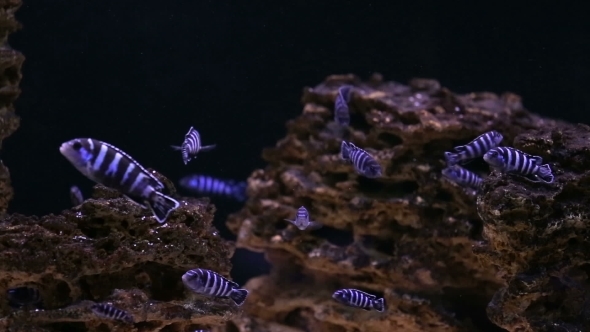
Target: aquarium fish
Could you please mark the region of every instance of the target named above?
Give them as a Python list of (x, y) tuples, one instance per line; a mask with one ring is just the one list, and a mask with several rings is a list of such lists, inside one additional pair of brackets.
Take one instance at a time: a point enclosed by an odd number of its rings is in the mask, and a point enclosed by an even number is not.
[(217, 297), (229, 297), (239, 306), (243, 304), (249, 292), (245, 289), (240, 289), (238, 284), (225, 278), (217, 273), (210, 270), (202, 269), (198, 268), (198, 269), (189, 270), (182, 276), (182, 280), (185, 286), (196, 293)]
[(190, 161), (195, 158), (198, 153), (202, 151), (204, 152), (212, 150), (217, 146), (215, 145), (202, 146), (200, 135), (198, 131), (191, 126), (188, 132), (185, 136), (185, 138), (181, 146), (177, 146), (173, 145), (171, 147), (175, 150), (180, 150), (182, 155), (183, 160), (185, 165)]
[(450, 166), (482, 156), (489, 150), (498, 146), (504, 138), (498, 131), (489, 131), (477, 137), (469, 143), (454, 148), (455, 152), (446, 152), (444, 153), (447, 165)]
[(160, 192), (165, 187), (162, 183), (131, 157), (121, 150), (107, 143), (91, 138), (77, 138), (61, 144), (60, 151), (78, 171), (93, 181), (117, 190), (133, 201), (144, 207), (149, 208), (159, 223), (164, 223), (171, 212), (179, 206), (178, 201)]
[(468, 187), (474, 189), (479, 189), (482, 185), (483, 181), (481, 177), (472, 172), (457, 165), (453, 165), (442, 170), (442, 175), (446, 178), (455, 183), (461, 186)]
[(114, 307), (110, 305), (102, 303), (94, 303), (90, 308), (93, 313), (101, 318), (105, 318), (115, 320), (119, 320), (124, 322), (134, 324), (134, 319), (132, 315), (125, 311)]
[(39, 303), (41, 299), (39, 291), (37, 288), (23, 286), (21, 287), (12, 288), (7, 291), (7, 296), (9, 301), (14, 304), (18, 306), (24, 306), (31, 305)]
[(348, 306), (354, 307), (358, 307), (364, 310), (369, 310), (374, 309), (380, 312), (385, 312), (385, 306), (384, 299), (382, 298), (377, 299), (375, 295), (370, 294), (354, 289), (341, 289), (333, 293), (332, 298), (338, 302)]
[(302, 205), (297, 211), (296, 216), (294, 220), (284, 219), (284, 220), (288, 221), (294, 225), (301, 230), (305, 230), (308, 229), (313, 230), (321, 228), (323, 224), (310, 220), (309, 211)]
[(346, 85), (338, 88), (338, 93), (335, 100), (334, 107), (334, 121), (342, 126), (350, 126), (350, 116), (348, 103), (350, 99), (351, 86)]
[(84, 201), (83, 195), (79, 187), (75, 186), (71, 186), (70, 191), (70, 198), (73, 206), (77, 206), (83, 203)]
[(215, 178), (210, 176), (197, 174), (193, 174), (184, 177), (180, 179), (179, 184), (182, 188), (195, 193), (203, 195), (213, 195), (222, 196), (234, 199), (241, 202), (247, 199), (246, 193), (247, 185), (246, 181), (237, 182), (230, 180)]
[(483, 158), (492, 168), (505, 173), (521, 175), (533, 182), (539, 182), (552, 183), (554, 179), (550, 166), (547, 164), (542, 165), (543, 161), (541, 157), (527, 154), (524, 152), (514, 148), (508, 147), (498, 147), (488, 151)]
[(355, 167), (357, 173), (369, 178), (376, 178), (381, 176), (382, 174), (381, 166), (369, 153), (350, 142), (342, 141), (341, 146), (341, 158), (346, 161), (352, 163)]

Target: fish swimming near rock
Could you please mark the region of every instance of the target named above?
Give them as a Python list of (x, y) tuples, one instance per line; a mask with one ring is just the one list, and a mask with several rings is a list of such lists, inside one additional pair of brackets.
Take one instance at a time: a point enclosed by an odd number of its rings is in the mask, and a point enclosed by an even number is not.
[(296, 216), (294, 220), (286, 219), (285, 220), (291, 223), (301, 230), (307, 230), (305, 229), (313, 230), (321, 228), (323, 226), (320, 223), (310, 220), (309, 211), (302, 205), (297, 211)]
[(481, 188), (483, 181), (481, 177), (470, 171), (457, 165), (453, 165), (442, 170), (441, 172), (444, 177), (457, 184), (461, 186), (470, 188), (475, 189)]
[(182, 277), (182, 280), (185, 286), (196, 293), (217, 297), (230, 297), (238, 307), (244, 303), (249, 292), (245, 289), (240, 289), (238, 284), (225, 278), (217, 273), (213, 271), (199, 268), (187, 271)]
[(377, 299), (375, 295), (370, 294), (354, 289), (341, 289), (333, 293), (332, 298), (338, 302), (348, 306), (361, 308), (361, 309), (369, 311), (369, 310), (374, 309), (380, 312), (385, 312), (385, 306), (384, 299), (382, 298)]
[(33, 287), (21, 286), (23, 287), (18, 287), (12, 288), (7, 291), (7, 297), (10, 303), (16, 305), (17, 307), (33, 305), (38, 304), (41, 300), (40, 294), (38, 289)]
[(474, 140), (464, 145), (454, 147), (455, 152), (446, 152), (444, 153), (447, 165), (452, 166), (459, 163), (464, 163), (469, 160), (483, 156), (489, 150), (498, 146), (504, 138), (498, 131), (489, 131), (477, 137)]
[(73, 206), (77, 206), (83, 203), (84, 201), (83, 195), (79, 187), (75, 186), (71, 186), (70, 191), (70, 198)]
[(197, 154), (202, 151), (204, 152), (212, 150), (217, 146), (215, 145), (202, 146), (200, 135), (198, 131), (191, 126), (188, 132), (185, 136), (185, 138), (181, 146), (170, 145), (175, 150), (180, 150), (182, 154), (183, 161), (185, 165), (191, 160), (196, 158)]
[(90, 308), (93, 313), (98, 316), (102, 318), (110, 319), (115, 320), (119, 320), (128, 323), (134, 323), (134, 319), (132, 315), (125, 311), (114, 307), (110, 305), (102, 303), (94, 303)]
[(242, 202), (247, 199), (247, 192), (246, 194), (247, 184), (245, 181), (237, 182), (232, 180), (220, 179), (205, 175), (193, 174), (184, 177), (180, 179), (179, 184), (182, 188), (197, 194), (204, 195), (212, 195), (230, 198)]
[(352, 163), (354, 165), (357, 172), (358, 173), (368, 178), (377, 178), (382, 176), (382, 170), (380, 165), (369, 153), (350, 142), (342, 141), (341, 146), (341, 158), (345, 161)]
[(350, 117), (349, 108), (348, 104), (350, 100), (350, 94), (352, 87), (347, 85), (338, 88), (338, 93), (335, 100), (334, 107), (334, 121), (342, 126), (350, 126)]
[(76, 169), (91, 180), (119, 191), (134, 202), (146, 208), (150, 209), (159, 223), (164, 223), (171, 212), (179, 207), (179, 202), (161, 192), (165, 188), (162, 183), (129, 155), (111, 144), (90, 138), (77, 138), (61, 144), (60, 151)]
[(544, 160), (539, 156), (533, 156), (514, 148), (508, 147), (498, 147), (488, 151), (483, 157), (483, 158), (493, 169), (510, 174), (520, 175), (533, 182), (540, 182), (551, 183), (555, 180), (549, 164), (542, 164)]

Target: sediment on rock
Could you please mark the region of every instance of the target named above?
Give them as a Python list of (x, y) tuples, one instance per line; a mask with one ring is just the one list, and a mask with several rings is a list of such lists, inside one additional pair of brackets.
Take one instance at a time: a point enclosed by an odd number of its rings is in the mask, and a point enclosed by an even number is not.
[[(19, 52), (11, 48), (7, 40), (9, 35), (19, 29), (20, 25), (14, 16), (15, 11), (22, 5), (20, 0), (0, 1), (0, 150), (2, 147), (2, 141), (13, 133), (18, 128), (20, 121), (19, 117), (15, 113), (13, 103), (20, 94), (21, 68), (24, 61), (24, 56)], [(7, 167), (0, 161), (0, 217), (6, 212), (9, 203), (13, 196), (13, 191), (10, 181), (10, 174)]]
[[(189, 329), (206, 328), (225, 324), (228, 319), (236, 315), (239, 310), (231, 300), (198, 296), (185, 289), (180, 277), (188, 270), (199, 267), (213, 270), (227, 277), (231, 268), (230, 258), (234, 249), (219, 236), (212, 224), (214, 209), (207, 199), (181, 199), (181, 206), (171, 214), (166, 223), (161, 225), (156, 222), (149, 211), (132, 202), (115, 191), (97, 184), (93, 197), (80, 205), (56, 215), (33, 217), (14, 214), (0, 222), (0, 292), (5, 295), (8, 289), (25, 286), (39, 289), (42, 310), (36, 310), (32, 307), (11, 308), (6, 300), (0, 303), (3, 318), (0, 322), (0, 326), (16, 331), (63, 331), (67, 330), (86, 331), (174, 331), (183, 332)], [(108, 303), (133, 315), (136, 325), (100, 319), (89, 310), (93, 303)]]
[[(252, 317), (264, 321), (305, 329), (289, 320), (293, 311), (305, 312), (304, 324), (311, 331), (321, 331), (314, 327), (322, 324), (335, 325), (330, 331), (356, 331), (364, 324), (370, 324), (370, 331), (387, 331), (394, 327), (405, 327), (407, 331), (468, 331), (487, 330), (493, 326), (485, 317), (485, 307), (504, 281), (497, 276), (493, 262), (478, 259), (471, 248), (481, 240), (482, 223), (476, 210), (476, 197), (442, 178), (441, 171), (445, 166), (443, 153), (487, 131), (498, 130), (504, 135), (504, 144), (508, 145), (522, 132), (560, 123), (542, 118), (527, 111), (517, 95), (505, 93), (500, 96), (490, 93), (454, 94), (434, 80), (414, 79), (407, 85), (375, 79), (365, 82), (352, 75), (330, 76), (318, 86), (303, 90), (303, 113), (287, 123), (287, 135), (272, 148), (264, 150), (263, 157), (270, 164), (264, 169), (256, 170), (249, 179), (249, 200), (245, 208), (229, 218), (227, 225), (237, 236), (237, 246), (281, 257), (272, 260), (275, 271), (263, 282), (252, 281), (252, 299), (265, 298), (257, 304), (250, 301), (245, 310)], [(353, 287), (384, 295), (392, 304), (386, 314), (350, 320), (351, 315), (360, 315), (357, 311), (330, 304), (330, 294), (340, 287)], [(365, 149), (377, 159), (385, 172), (382, 178), (368, 179), (356, 174), (352, 166), (340, 161), (339, 150), (343, 139)], [(351, 121), (350, 129), (344, 131), (333, 122), (333, 106), (338, 88), (345, 84), (354, 86), (350, 101)], [(299, 231), (282, 219), (291, 218), (300, 205), (306, 206), (313, 219), (326, 225), (323, 229), (311, 232)], [(310, 282), (282, 282), (279, 292), (274, 283), (291, 279), (281, 271), (294, 271), (287, 266), (294, 266)], [(404, 309), (396, 297), (420, 298), (420, 309)], [(489, 174), (489, 169), (483, 161), (474, 161), (468, 167), (482, 176)], [(279, 294), (292, 287), (304, 295), (290, 297)], [(280, 298), (281, 306), (267, 305), (272, 295)]]

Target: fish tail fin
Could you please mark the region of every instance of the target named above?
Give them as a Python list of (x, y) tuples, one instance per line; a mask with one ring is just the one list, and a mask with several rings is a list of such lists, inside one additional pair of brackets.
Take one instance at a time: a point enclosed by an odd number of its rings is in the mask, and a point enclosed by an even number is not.
[(214, 145), (201, 146), (199, 150), (199, 152), (203, 151), (204, 152), (210, 151), (216, 148), (216, 144), (212, 144)]
[(230, 297), (234, 302), (237, 306), (241, 306), (245, 301), (249, 293), (248, 290), (244, 289), (235, 289), (231, 292)]
[(346, 141), (342, 141), (341, 146), (341, 158), (346, 161), (348, 161), (350, 158), (350, 153), (348, 144)]
[(451, 166), (455, 165), (460, 162), (460, 155), (456, 153), (449, 152), (445, 152), (444, 155), (446, 160), (447, 166)]
[(149, 207), (159, 223), (164, 223), (169, 215), (172, 211), (179, 207), (179, 202), (172, 198), (163, 194), (162, 192), (154, 191), (147, 203)]
[(546, 183), (551, 183), (554, 181), (554, 177), (552, 173), (552, 171), (549, 165), (550, 164), (546, 164), (539, 166), (539, 168), (537, 174), (536, 174), (538, 178), (542, 181)]
[(246, 200), (247, 198), (247, 191), (246, 193), (247, 188), (247, 184), (244, 180), (243, 182), (236, 183), (233, 188), (233, 196), (236, 200), (241, 201), (241, 202)]
[(373, 305), (374, 309), (380, 312), (384, 312), (385, 310), (385, 305), (384, 298), (380, 298), (374, 301), (373, 300)]

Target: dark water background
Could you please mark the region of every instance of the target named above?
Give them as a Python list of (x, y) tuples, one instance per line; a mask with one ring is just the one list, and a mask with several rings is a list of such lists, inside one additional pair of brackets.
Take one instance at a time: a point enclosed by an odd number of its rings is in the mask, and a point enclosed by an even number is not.
[[(590, 122), (590, 40), (586, 12), (581, 9), (556, 5), (544, 8), (520, 5), (459, 7), (438, 1), (407, 2), (329, 1), (99, 1), (27, 0), (16, 15), (25, 28), (10, 37), (10, 45), (24, 53), (27, 59), (23, 69), (22, 94), (16, 104), (17, 112), (22, 118), (21, 128), (6, 141), (2, 149), (2, 160), (10, 169), (15, 190), (11, 211), (29, 214), (57, 213), (71, 206), (67, 190), (76, 183), (88, 194), (92, 184), (72, 167), (58, 152), (61, 142), (77, 137), (92, 137), (112, 143), (130, 154), (146, 167), (154, 167), (175, 181), (187, 173), (204, 173), (220, 177), (244, 179), (256, 168), (265, 167), (260, 155), (263, 147), (272, 145), (285, 134), (284, 123), (301, 112), (300, 96), (303, 86), (318, 84), (329, 74), (354, 73), (366, 79), (373, 72), (381, 72), (386, 79), (406, 83), (411, 77), (433, 77), (455, 92), (488, 91), (496, 92), (511, 91), (521, 95), (527, 108), (541, 114), (579, 122)], [(186, 167), (179, 155), (168, 147), (180, 142), (191, 124), (199, 130), (205, 143), (217, 143), (219, 147)], [(267, 269), (261, 256), (239, 251), (234, 258), (234, 278), (241, 283)], [(215, 222), (227, 237), (232, 238), (223, 225), (226, 215), (241, 208), (237, 205), (214, 199), (219, 211)]]

